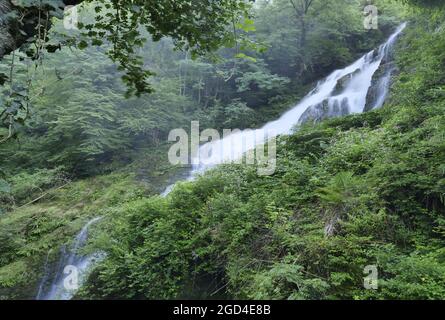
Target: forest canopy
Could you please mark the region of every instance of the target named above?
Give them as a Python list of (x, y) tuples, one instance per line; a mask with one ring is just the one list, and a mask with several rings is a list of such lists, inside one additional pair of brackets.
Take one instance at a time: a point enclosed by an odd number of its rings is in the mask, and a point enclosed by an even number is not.
[[(65, 1), (61, 0), (10, 0), (3, 5), (3, 14), (6, 18), (5, 27), (10, 33), (18, 34), (8, 48), (4, 48), (1, 52), (13, 50), (21, 47), (21, 44), (27, 43), (25, 52), (34, 59), (39, 59), (42, 50), (47, 49), (51, 51), (59, 48), (67, 42), (80, 48), (90, 45), (101, 46), (105, 40), (113, 44), (107, 51), (108, 56), (114, 61), (119, 63), (120, 68), (125, 72), (124, 81), (131, 87), (130, 92), (138, 95), (151, 91), (150, 86), (147, 80), (152, 73), (142, 67), (143, 63), (137, 52), (146, 40), (147, 35), (143, 33), (142, 29), (149, 33), (154, 41), (158, 41), (164, 37), (169, 37), (174, 40), (176, 47), (182, 49), (188, 48), (193, 54), (202, 54), (214, 51), (222, 46), (236, 46), (237, 37), (235, 29), (248, 17), (249, 1), (245, 0), (197, 1), (182, 1), (160, 0), (153, 1), (139, 0), (116, 0), (112, 1), (98, 0)], [(80, 22), (75, 26), (81, 29), (81, 33), (60, 43), (48, 43), (48, 30), (51, 25), (51, 17), (64, 15), (59, 11), (69, 5), (92, 5), (94, 9), (93, 17), (88, 23)], [(7, 75), (3, 75), (3, 79), (7, 79)]]

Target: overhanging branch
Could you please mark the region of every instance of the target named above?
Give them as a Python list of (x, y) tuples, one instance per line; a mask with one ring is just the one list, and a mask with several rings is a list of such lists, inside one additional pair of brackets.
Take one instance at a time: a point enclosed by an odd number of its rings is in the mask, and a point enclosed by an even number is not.
[[(25, 8), (18, 5), (16, 1), (12, 0), (0, 0), (0, 59), (14, 50), (21, 47), (25, 43), (27, 39), (33, 36), (38, 24), (39, 10), (38, 6)], [(60, 7), (61, 11), (67, 6), (80, 4), (84, 0), (63, 0)], [(26, 19), (23, 20), (24, 25), (20, 27), (20, 19), (23, 19), (23, 16), (17, 15), (17, 12), (26, 12)], [(50, 17), (60, 16), (59, 12), (53, 11), (49, 11)], [(48, 29), (52, 26), (48, 25)]]

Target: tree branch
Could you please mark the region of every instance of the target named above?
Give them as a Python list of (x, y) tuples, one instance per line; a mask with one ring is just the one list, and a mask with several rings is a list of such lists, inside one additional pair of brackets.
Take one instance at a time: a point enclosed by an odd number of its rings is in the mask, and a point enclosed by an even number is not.
[[(14, 12), (21, 12), (24, 8), (13, 4), (12, 0), (0, 0), (0, 59), (9, 54), (14, 50), (22, 45), (26, 42), (27, 38), (32, 36), (35, 34), (22, 35), (18, 30), (20, 19), (16, 18), (8, 18), (7, 16)], [(32, 30), (32, 32), (40, 32), (44, 30), (34, 30), (38, 24), (38, 17), (40, 12), (39, 5), (35, 7), (27, 7), (26, 9), (31, 18), (32, 19), (26, 19), (27, 23), (22, 28), (26, 30)], [(85, 0), (63, 0), (62, 6), (59, 8), (63, 10), (67, 5), (76, 5), (81, 3)], [(59, 16), (54, 10), (48, 13), (47, 18)], [(47, 28), (52, 27), (48, 23)]]

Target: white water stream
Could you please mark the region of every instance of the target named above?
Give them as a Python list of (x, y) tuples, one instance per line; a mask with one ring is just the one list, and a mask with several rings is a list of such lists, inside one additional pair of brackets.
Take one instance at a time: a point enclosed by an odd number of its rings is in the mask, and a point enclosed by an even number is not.
[[(44, 275), (39, 285), (39, 289), (35, 300), (70, 300), (76, 292), (76, 283), (69, 283), (70, 285), (66, 286), (68, 276), (71, 276), (73, 281), (77, 282), (77, 286), (81, 285), (87, 274), (90, 266), (103, 258), (103, 253), (99, 252), (89, 255), (83, 255), (78, 251), (85, 246), (88, 239), (88, 231), (91, 225), (99, 221), (103, 217), (97, 217), (88, 221), (77, 235), (73, 244), (70, 250), (66, 250), (65, 246), (61, 247), (60, 257), (55, 270), (54, 276), (49, 286), (48, 283), (51, 273), (47, 256), (45, 267)], [(71, 267), (70, 269), (66, 269), (67, 266)], [(77, 274), (72, 274), (74, 272)]]
[[(197, 174), (217, 165), (237, 160), (245, 153), (266, 142), (266, 140), (278, 135), (288, 135), (301, 122), (303, 114), (308, 113), (312, 116), (317, 116), (331, 117), (363, 112), (367, 103), (367, 97), (373, 81), (373, 77), (390, 51), (397, 38), (407, 24), (402, 24), (377, 51), (373, 50), (345, 68), (334, 72), (322, 81), (304, 98), (296, 105), (276, 120), (268, 123), (259, 129), (239, 131), (222, 139), (210, 142), (201, 146), (195, 158), (196, 163), (190, 172), (188, 180), (192, 180)], [(102, 218), (98, 217), (91, 220), (85, 225), (76, 237), (73, 247), (68, 251), (64, 246), (61, 250), (60, 258), (50, 285), (48, 285), (51, 269), (47, 258), (44, 274), (39, 286), (36, 300), (70, 300), (76, 291), (65, 288), (66, 275), (64, 271), (67, 265), (71, 265), (77, 268), (81, 282), (91, 265), (103, 257), (102, 253), (84, 256), (79, 254), (79, 250), (86, 245), (89, 227)], [(391, 74), (388, 70), (378, 79), (376, 91), (376, 100), (370, 108), (382, 107), (388, 93)], [(161, 196), (166, 196), (174, 189), (174, 184), (167, 187)]]
[[(192, 167), (188, 180), (193, 180), (196, 175), (219, 164), (237, 161), (247, 152), (264, 143), (269, 139), (276, 136), (290, 134), (296, 125), (300, 123), (304, 114), (308, 111), (312, 116), (323, 113), (325, 117), (332, 117), (363, 112), (367, 103), (367, 97), (373, 81), (373, 77), (381, 65), (383, 60), (387, 58), (397, 38), (406, 27), (406, 23), (402, 23), (396, 30), (379, 48), (368, 53), (347, 67), (335, 71), (322, 81), (304, 98), (296, 105), (276, 120), (269, 122), (260, 129), (239, 131), (221, 139), (209, 142), (200, 147), (192, 162), (198, 163)], [(388, 94), (391, 74), (389, 69), (378, 79), (376, 91), (376, 100), (370, 108), (377, 108), (382, 106)], [(161, 196), (166, 196), (174, 189), (174, 184), (168, 186)]]

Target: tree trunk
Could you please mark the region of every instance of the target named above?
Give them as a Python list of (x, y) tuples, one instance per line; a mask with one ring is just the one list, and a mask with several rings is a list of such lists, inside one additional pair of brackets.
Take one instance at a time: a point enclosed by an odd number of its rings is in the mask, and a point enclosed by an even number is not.
[[(33, 31), (34, 33), (38, 22), (38, 13), (39, 9), (37, 6), (26, 8), (26, 21), (24, 26), (20, 28), (20, 29), (28, 34), (24, 35), (19, 31), (19, 16), (8, 17), (9, 14), (24, 12), (24, 9), (14, 5), (12, 0), (0, 0), (0, 60), (6, 55), (19, 47), (26, 42), (27, 38), (34, 36)], [(76, 5), (82, 2), (84, 0), (64, 0), (59, 9), (63, 10), (67, 5)], [(50, 11), (50, 17), (60, 17), (60, 14), (54, 11)]]
[(6, 18), (7, 14), (11, 13), (13, 5), (9, 0), (0, 0), (0, 59), (6, 54), (12, 51), (16, 46), (17, 41), (14, 36), (12, 25), (12, 21)]
[(301, 29), (300, 42), (299, 44), (300, 48), (304, 50), (306, 43), (306, 38), (307, 34), (306, 27), (305, 19), (305, 15), (303, 15), (300, 19), (300, 27)]

